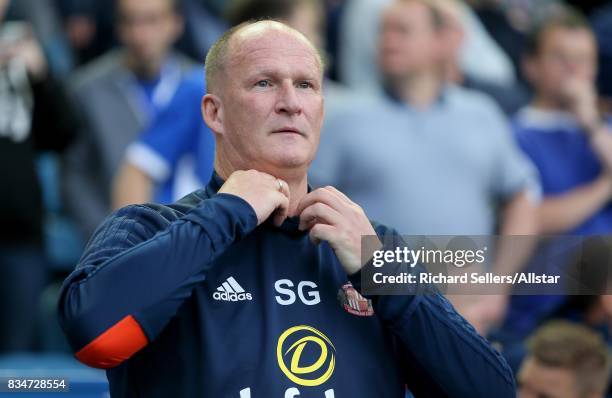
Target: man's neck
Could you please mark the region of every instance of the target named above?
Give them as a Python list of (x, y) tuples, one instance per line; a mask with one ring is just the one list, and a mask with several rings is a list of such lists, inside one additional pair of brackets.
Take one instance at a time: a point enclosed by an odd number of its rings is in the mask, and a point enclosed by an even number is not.
[(234, 171), (252, 169), (269, 174), (286, 182), (289, 188), (290, 196), (289, 210), (288, 215), (291, 216), (297, 216), (296, 211), (299, 203), (308, 191), (307, 174), (306, 170), (298, 169), (282, 170), (284, 171), (274, 170), (263, 170), (263, 168), (232, 165), (228, 162), (219, 161), (219, 157), (216, 157), (214, 167), (218, 175), (225, 181), (227, 180)]
[(394, 85), (395, 91), (401, 100), (413, 107), (421, 109), (426, 109), (431, 107), (438, 99), (442, 88), (443, 82), (438, 73), (431, 71), (411, 75), (395, 81)]

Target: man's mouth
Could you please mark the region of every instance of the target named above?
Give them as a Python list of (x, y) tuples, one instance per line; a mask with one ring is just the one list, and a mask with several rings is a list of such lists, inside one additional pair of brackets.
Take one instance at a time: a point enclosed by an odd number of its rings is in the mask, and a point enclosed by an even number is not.
[(273, 131), (273, 133), (277, 133), (292, 134), (304, 135), (299, 129), (292, 127), (283, 127)]

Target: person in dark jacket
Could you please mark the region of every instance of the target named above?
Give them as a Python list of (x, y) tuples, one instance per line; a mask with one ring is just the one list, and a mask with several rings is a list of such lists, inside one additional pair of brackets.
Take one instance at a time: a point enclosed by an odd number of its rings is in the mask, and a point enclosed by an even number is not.
[(75, 271), (64, 281), (59, 302), (60, 322), (78, 359), (91, 366), (106, 368), (112, 397), (148, 396), (251, 397), (405, 397), (406, 385), (416, 397), (515, 397), (514, 377), (504, 360), (453, 308), (440, 293), (363, 297), (362, 284), (361, 236), (392, 236), (392, 229), (371, 223), (361, 208), (333, 187), (309, 190), (306, 175), (317, 148), (323, 119), (322, 62), (313, 45), (301, 33), (278, 22), (264, 21), (240, 25), (226, 32), (211, 49), (206, 59), (207, 91), (202, 103), (204, 119), (216, 136), (215, 174), (205, 189), (198, 190), (172, 205), (132, 205), (117, 211), (98, 228)]

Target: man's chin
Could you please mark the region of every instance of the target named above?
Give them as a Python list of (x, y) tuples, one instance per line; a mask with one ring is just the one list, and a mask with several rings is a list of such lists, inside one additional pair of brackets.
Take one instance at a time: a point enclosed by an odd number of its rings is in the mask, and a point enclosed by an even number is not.
[(306, 155), (302, 153), (297, 153), (293, 154), (289, 153), (285, 153), (275, 157), (273, 162), (272, 162), (277, 169), (281, 170), (285, 169), (289, 170), (289, 169), (293, 170), (302, 169), (306, 170), (312, 161), (311, 157)]

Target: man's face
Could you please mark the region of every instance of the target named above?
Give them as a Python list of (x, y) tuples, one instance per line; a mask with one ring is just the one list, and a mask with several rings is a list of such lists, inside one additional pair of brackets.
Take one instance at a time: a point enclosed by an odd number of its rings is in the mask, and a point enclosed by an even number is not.
[(591, 32), (585, 29), (570, 29), (562, 27), (553, 27), (544, 32), (541, 38), (539, 51), (536, 55), (526, 61), (525, 66), (527, 75), (538, 94), (553, 99), (564, 100), (566, 90), (565, 85), (569, 82), (577, 80), (591, 84), (595, 84), (597, 57), (595, 40)]
[(300, 38), (281, 30), (273, 29), (258, 32), (254, 29), (246, 28), (244, 33), (238, 33), (232, 40), (225, 79), (220, 91), (223, 119), (222, 141), (224, 156), (230, 156), (234, 165), (243, 168), (253, 168), (276, 175), (289, 169), (298, 169), (305, 172), (315, 155), (323, 118), (322, 76), (321, 67), (313, 49)]
[(425, 5), (417, 1), (396, 2), (384, 12), (382, 21), (379, 48), (379, 64), (384, 75), (393, 78), (401, 77), (433, 68), (441, 61), (441, 39), (432, 22), (430, 12)]
[(167, 0), (119, 0), (119, 11), (118, 33), (121, 41), (133, 58), (144, 64), (151, 63), (157, 63), (164, 58), (167, 52), (179, 35), (182, 28), (182, 23), (179, 17), (173, 12), (171, 1)]
[(545, 366), (540, 363), (534, 358), (528, 357), (521, 366), (517, 379), (519, 387), (518, 392), (518, 398), (580, 398), (577, 388), (574, 374), (567, 369)]

